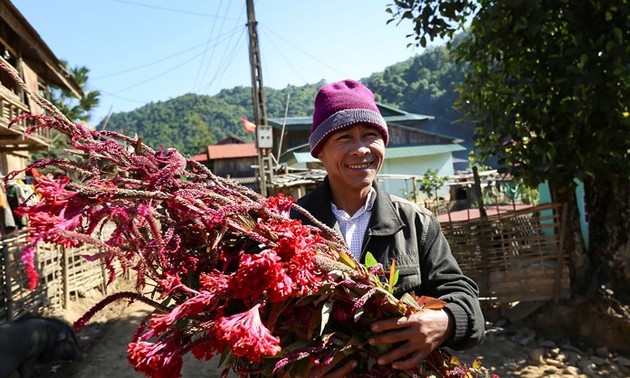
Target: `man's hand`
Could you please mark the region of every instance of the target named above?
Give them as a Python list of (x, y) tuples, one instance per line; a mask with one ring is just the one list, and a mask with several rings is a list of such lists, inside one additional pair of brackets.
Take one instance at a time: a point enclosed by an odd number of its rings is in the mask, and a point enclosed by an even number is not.
[(374, 333), (369, 340), (370, 345), (379, 345), (386, 344), (397, 345), (393, 349), (379, 357), (377, 361), (380, 365), (392, 364), (393, 368), (402, 370), (414, 368), (434, 350), (441, 346), (452, 335), (454, 324), (446, 310), (437, 310), (427, 309), (405, 317), (395, 318), (377, 321), (372, 324), (371, 328)]

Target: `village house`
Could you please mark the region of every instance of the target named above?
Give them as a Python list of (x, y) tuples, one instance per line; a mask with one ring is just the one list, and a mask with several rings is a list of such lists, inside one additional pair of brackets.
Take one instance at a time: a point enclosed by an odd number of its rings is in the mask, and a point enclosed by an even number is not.
[(255, 176), (256, 172), (254, 167), (258, 165), (258, 153), (255, 143), (248, 143), (234, 136), (230, 136), (220, 141), (216, 144), (207, 146), (206, 151), (200, 154), (193, 156), (192, 159), (203, 164), (211, 170), (215, 175), (228, 178), (253, 189), (257, 189), (258, 181)]
[[(9, 0), (0, 0), (0, 20), (2, 24), (0, 31), (0, 60), (13, 67), (32, 92), (42, 94), (46, 97), (50, 85), (68, 90), (79, 98), (82, 96), (82, 89), (51, 50), (15, 6)], [(3, 176), (12, 171), (25, 168), (29, 161), (29, 151), (47, 149), (50, 145), (53, 137), (50, 129), (38, 130), (27, 138), (23, 133), (28, 126), (27, 121), (22, 121), (10, 128), (8, 126), (12, 119), (26, 112), (41, 114), (43, 111), (7, 73), (1, 70), (0, 75), (0, 172)]]
[[(449, 136), (425, 131), (420, 127), (434, 119), (432, 116), (410, 113), (383, 104), (377, 103), (378, 108), (387, 123), (390, 137), (383, 166), (378, 177), (386, 191), (401, 196), (406, 195), (414, 190), (413, 183), (414, 177), (420, 177), (430, 168), (435, 169), (439, 176), (454, 176), (454, 163), (460, 161), (452, 156), (454, 152), (467, 150), (461, 144), (463, 140)], [(312, 157), (309, 152), (308, 141), (312, 124), (312, 117), (297, 117), (288, 119), (278, 118), (272, 118), (267, 121), (273, 128), (274, 153), (278, 162), (294, 169), (323, 169), (319, 160)], [(447, 187), (439, 195), (446, 198), (450, 195)]]

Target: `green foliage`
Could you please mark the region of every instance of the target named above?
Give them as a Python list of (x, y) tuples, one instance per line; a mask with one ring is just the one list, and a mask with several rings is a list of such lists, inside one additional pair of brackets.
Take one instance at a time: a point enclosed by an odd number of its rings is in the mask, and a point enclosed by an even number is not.
[[(100, 93), (99, 91), (91, 91), (87, 89), (89, 69), (83, 66), (68, 68), (67, 62), (62, 61), (63, 64), (83, 91), (83, 97), (79, 99), (71, 92), (65, 88), (49, 87), (50, 99), (53, 105), (58, 109), (70, 120), (76, 122), (87, 122), (90, 118), (93, 109), (98, 106)], [(61, 157), (66, 155), (62, 148), (68, 145), (66, 136), (60, 133), (54, 132), (54, 136), (50, 148), (44, 151), (35, 151), (30, 155), (33, 160), (56, 157)]]
[[(462, 145), (470, 150), (474, 148), (473, 139), (475, 126), (466, 120), (465, 116), (453, 106), (458, 96), (456, 87), (462, 83), (469, 66), (464, 63), (457, 63), (445, 47), (435, 47), (427, 50), (423, 53), (403, 62), (387, 67), (383, 72), (375, 73), (362, 81), (375, 93), (376, 100), (412, 113), (431, 115), (435, 119), (423, 126), (423, 130), (464, 139)], [(463, 152), (454, 154), (454, 156), (465, 159), (467, 155)], [(462, 38), (457, 37), (453, 43), (457, 45)]]
[[(392, 264), (388, 273), (387, 282), (384, 282), (376, 277), (374, 281), (377, 287), (381, 287), (387, 290), (391, 295), (394, 291), (395, 285), (397, 284), (399, 277), (399, 271), (396, 267), (395, 259)], [(369, 270), (375, 267), (379, 264), (378, 262), (371, 252), (366, 253), (364, 265), (367, 270)]]
[(428, 198), (432, 197), (436, 199), (439, 197), (437, 192), (444, 184), (450, 178), (447, 176), (439, 176), (437, 169), (429, 168), (425, 173), (422, 178), (417, 180), (419, 185), (418, 187), (420, 191), (424, 193)]
[(626, 178), (630, 176), (630, 119), (627, 115), (630, 101), (630, 4), (623, 0), (582, 1), (577, 7), (571, 0), (548, 2), (533, 0), (498, 2), (469, 0), (446, 4), (437, 0), (394, 1), (391, 12), (394, 19), (413, 21), (417, 41), (428, 38), (451, 36), (468, 16), (473, 15), (468, 38), (454, 48), (458, 58), (471, 64), (461, 89), (460, 107), (478, 126), (476, 142), (482, 157), (499, 156), (503, 164), (532, 185), (548, 179), (567, 187), (572, 187), (573, 178), (585, 179), (599, 173), (611, 178)]
[(385, 10), (393, 16), (387, 23), (398, 20), (399, 25), (403, 20), (412, 22), (414, 33), (410, 36), (414, 37), (414, 44), (425, 47), (429, 41), (447, 37), (451, 39), (469, 17), (475, 13), (479, 2), (470, 0), (462, 1), (422, 0), (396, 0)]
[(61, 62), (67, 69), (71, 75), (81, 88), (83, 92), (83, 98), (78, 98), (71, 92), (65, 88), (51, 87), (49, 88), (51, 95), (51, 101), (69, 120), (79, 122), (88, 122), (92, 110), (98, 106), (100, 93), (99, 91), (91, 91), (87, 89), (87, 85), (89, 72), (88, 68), (83, 66), (69, 67), (66, 61)]
[[(547, 180), (554, 199), (568, 205), (566, 224), (570, 228), (563, 241), (571, 256), (572, 286), (580, 291), (592, 284), (591, 263), (601, 272), (597, 276), (623, 293), (627, 291), (627, 274), (622, 265), (610, 261), (627, 261), (628, 241), (630, 175), (630, 3), (626, 0), (553, 1), (525, 0), (506, 1), (466, 0), (445, 4), (438, 0), (406, 0), (393, 2), (391, 13), (396, 20), (412, 20), (417, 40), (422, 45), (427, 37), (450, 36), (471, 14), (468, 37), (454, 49), (456, 56), (470, 65), (460, 89), (461, 93), (457, 105), (477, 125), (476, 144), (480, 157), (497, 156), (505, 169), (532, 187)], [(587, 211), (589, 215), (589, 256), (585, 256), (579, 240), (579, 219), (574, 192), (576, 178), (584, 182)], [(612, 218), (608, 209), (613, 209), (616, 217)]]
[[(548, 179), (570, 188), (575, 177), (582, 179), (604, 169), (608, 177), (628, 177), (630, 170), (628, 155), (630, 148), (629, 121), (621, 116), (630, 99), (630, 30), (627, 26), (630, 7), (626, 2), (600, 1), (586, 2), (575, 8), (568, 0), (551, 3), (523, 2), (497, 4), (483, 9), (474, 21), (473, 38), (461, 45), (460, 57), (472, 63), (472, 71), (465, 81), (461, 103), (464, 110), (479, 122), (477, 143), (483, 156), (498, 155), (512, 171), (531, 184), (537, 184)], [(618, 3), (617, 16), (605, 22), (609, 6), (615, 8), (612, 3)], [(626, 30), (619, 36), (615, 30)]]
[[(163, 102), (151, 103), (130, 112), (112, 114), (105, 126), (108, 130), (118, 131), (128, 135), (136, 134), (143, 137), (143, 141), (148, 145), (154, 147), (174, 148), (189, 157), (204, 151), (207, 146), (230, 136), (236, 137), (248, 142), (254, 142), (255, 133), (244, 132), (240, 117), (244, 117), (253, 121), (251, 87), (236, 87), (231, 89), (225, 89), (214, 96), (188, 94)], [(277, 118), (284, 117), (288, 94), (290, 98), (288, 116), (309, 116), (312, 112), (312, 104), (317, 90), (323, 83), (319, 83), (300, 87), (289, 86), (283, 90), (265, 89), (267, 113), (268, 118)], [(102, 121), (98, 128), (104, 127)]]

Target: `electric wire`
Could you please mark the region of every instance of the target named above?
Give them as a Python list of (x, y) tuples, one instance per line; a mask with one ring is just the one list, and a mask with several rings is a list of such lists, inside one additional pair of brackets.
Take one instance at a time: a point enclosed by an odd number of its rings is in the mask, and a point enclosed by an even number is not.
[[(206, 55), (204, 55), (199, 66), (199, 69), (197, 70), (197, 74), (193, 83), (193, 92), (195, 92), (195, 89), (199, 81), (199, 77), (202, 71), (204, 72), (203, 76), (201, 80), (202, 81), (204, 80), (208, 70), (209, 69), (203, 70), (203, 68), (206, 63)], [(210, 56), (208, 60), (208, 64), (205, 66), (209, 66), (212, 61), (213, 56), (216, 49), (213, 48), (211, 52), (210, 51)], [(208, 44), (215, 30), (216, 23), (212, 23), (212, 26), (208, 40)], [(217, 13), (220, 13), (224, 1), (220, 1)], [(220, 26), (219, 33), (223, 30), (223, 27), (225, 23), (225, 19), (223, 19)], [(226, 14), (229, 9), (229, 5), (226, 9)]]
[(207, 14), (196, 12), (188, 11), (172, 8), (157, 6), (143, 3), (139, 3), (131, 1), (123, 0), (110, 0), (108, 1), (124, 4), (142, 7), (154, 9), (171, 12), (191, 15), (203, 17), (219, 18), (217, 15)]
[[(203, 46), (208, 44), (208, 40), (203, 42), (186, 49), (156, 60), (137, 66), (119, 71), (91, 78), (91, 79), (96, 80), (102, 79), (127, 73), (131, 72), (157, 64), (177, 57), (183, 54), (196, 49)], [(217, 39), (234, 33), (238, 30), (235, 29), (231, 31), (217, 37)]]
[[(219, 65), (218, 66), (224, 68), (215, 70), (215, 74), (209, 82), (201, 88), (198, 93), (203, 92), (214, 84), (220, 84), (221, 80), (238, 54), (239, 50), (238, 48), (234, 48), (230, 49), (226, 49)], [(241, 42), (244, 38), (246, 28), (243, 28), (236, 41), (234, 45), (239, 46)], [(232, 53), (229, 56), (228, 53)]]
[(189, 59), (178, 65), (169, 67), (168, 69), (146, 79), (114, 92), (112, 94), (117, 94), (139, 86), (146, 83), (156, 79), (164, 75), (181, 68), (182, 66), (192, 62), (204, 54), (205, 50), (200, 53), (195, 55)]
[(304, 54), (326, 67), (341, 75), (347, 76), (347, 74), (339, 71), (336, 68), (321, 60), (315, 56), (302, 49), (278, 34), (268, 27), (259, 23), (259, 26), (261, 26), (280, 39), (281, 39), (294, 48)]

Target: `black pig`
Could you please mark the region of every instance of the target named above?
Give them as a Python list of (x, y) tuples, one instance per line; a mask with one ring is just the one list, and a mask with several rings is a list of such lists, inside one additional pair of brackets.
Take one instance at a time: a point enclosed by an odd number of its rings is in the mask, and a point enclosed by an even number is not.
[(0, 378), (9, 378), (16, 370), (22, 378), (30, 378), (36, 363), (60, 360), (79, 360), (83, 358), (83, 353), (80, 349), (76, 338), (70, 326), (59, 319), (35, 316), (26, 316), (0, 325)]

